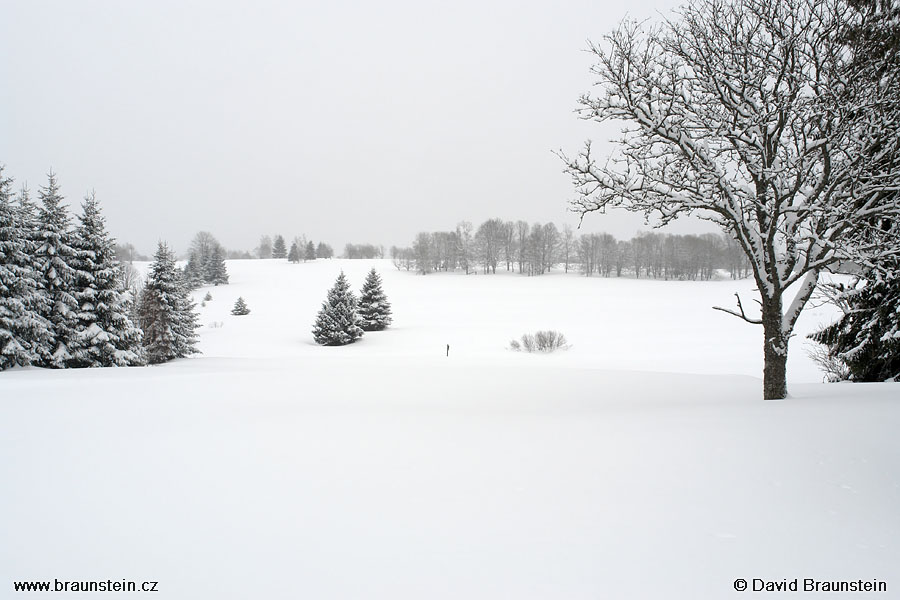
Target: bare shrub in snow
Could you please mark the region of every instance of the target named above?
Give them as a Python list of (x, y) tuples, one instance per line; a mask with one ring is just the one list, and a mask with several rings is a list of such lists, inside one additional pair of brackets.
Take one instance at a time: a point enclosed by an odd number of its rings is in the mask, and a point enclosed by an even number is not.
[(552, 330), (542, 330), (532, 334), (523, 334), (521, 337), (521, 343), (513, 339), (510, 343), (510, 350), (518, 351), (551, 353), (558, 349), (568, 349), (568, 344), (566, 338), (562, 333)]
[(846, 381), (850, 379), (850, 371), (847, 364), (838, 357), (830, 353), (828, 347), (818, 343), (814, 343), (807, 348), (807, 355), (824, 373), (824, 378), (826, 382), (833, 383), (842, 381)]

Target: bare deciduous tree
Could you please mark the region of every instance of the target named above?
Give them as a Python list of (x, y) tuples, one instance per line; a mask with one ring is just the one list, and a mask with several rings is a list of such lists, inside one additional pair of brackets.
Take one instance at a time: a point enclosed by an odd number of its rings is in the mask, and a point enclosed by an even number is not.
[(424, 275), (432, 272), (432, 235), (426, 232), (420, 232), (413, 243), (412, 250), (415, 260), (418, 272)]
[(459, 260), (467, 275), (469, 274), (474, 261), (473, 226), (471, 222), (467, 221), (462, 221), (457, 224), (456, 231), (457, 240), (458, 244)]
[(503, 224), (503, 243), (504, 259), (506, 263), (506, 270), (511, 272), (515, 259), (517, 250), (516, 243), (516, 226), (512, 221), (508, 221)]
[(273, 250), (271, 237), (267, 235), (262, 235), (257, 250), (257, 254), (260, 259), (267, 259), (272, 258), (272, 252)]
[(486, 221), (481, 224), (477, 230), (475, 236), (475, 244), (478, 250), (479, 258), (485, 273), (496, 273), (496, 269), (500, 254), (501, 247), (503, 243), (504, 229), (504, 224), (502, 220), (498, 218), (494, 218)]
[[(840, 36), (851, 14), (844, 0), (698, 0), (682, 8), (672, 19), (653, 27), (627, 22), (606, 37), (606, 45), (590, 47), (598, 61), (593, 70), (602, 93), (581, 97), (581, 117), (594, 121), (621, 120), (628, 124), (617, 152), (599, 162), (588, 142), (580, 154), (571, 158), (560, 152), (580, 194), (573, 207), (583, 214), (615, 206), (658, 216), (662, 224), (688, 213), (715, 222), (734, 236), (748, 260), (759, 291), (759, 314), (748, 314), (739, 302), (736, 309), (720, 309), (763, 327), (764, 357), (763, 394), (766, 399), (785, 398), (788, 342), (800, 312), (812, 294), (821, 271), (842, 260), (875, 261), (899, 247), (872, 233), (878, 223), (900, 216), (900, 200), (888, 193), (900, 180), (897, 161), (885, 161), (877, 145), (899, 138), (895, 91), (872, 88), (855, 94), (850, 55)], [(894, 104), (884, 98), (893, 93)]]
[(575, 239), (573, 230), (570, 225), (566, 224), (563, 227), (561, 247), (562, 251), (562, 257), (564, 261), (564, 265), (565, 273), (568, 273), (569, 269), (571, 255), (574, 253), (575, 246), (574, 241)]

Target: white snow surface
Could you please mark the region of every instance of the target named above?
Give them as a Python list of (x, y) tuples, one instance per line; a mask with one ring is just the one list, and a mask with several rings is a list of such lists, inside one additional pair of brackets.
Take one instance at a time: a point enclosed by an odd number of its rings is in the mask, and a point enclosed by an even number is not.
[[(752, 307), (751, 281), (685, 282), (550, 276), (432, 274), (424, 277), (394, 270), (389, 261), (319, 261), (297, 265), (272, 261), (228, 261), (231, 285), (198, 289), (193, 297), (214, 296), (201, 310), (201, 356), (154, 367), (55, 371), (29, 368), (0, 374), (0, 598), (60, 596), (52, 593), (12, 593), (12, 581), (159, 580), (158, 598), (474, 599), (729, 598), (736, 578), (886, 581), (889, 590), (878, 598), (900, 597), (900, 384), (825, 384), (803, 350), (803, 335), (835, 316), (829, 308), (810, 308), (802, 315), (791, 347), (789, 400), (761, 401), (762, 330), (709, 307), (733, 305), (735, 291)], [(371, 266), (378, 268), (393, 309), (393, 326), (346, 347), (328, 348), (313, 345), (310, 328), (327, 291), (342, 268), (357, 291)], [(573, 347), (551, 356), (507, 351), (509, 339), (548, 327), (564, 333)], [(229, 314), (239, 295), (253, 311), (245, 317)]]

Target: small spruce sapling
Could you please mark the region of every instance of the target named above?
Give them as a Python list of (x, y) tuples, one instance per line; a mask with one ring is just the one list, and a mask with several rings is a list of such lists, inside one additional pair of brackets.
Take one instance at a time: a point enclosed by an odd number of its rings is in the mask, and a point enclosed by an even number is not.
[(249, 314), (251, 312), (247, 305), (242, 297), (239, 297), (236, 301), (232, 310), (230, 314), (237, 316), (241, 316)]

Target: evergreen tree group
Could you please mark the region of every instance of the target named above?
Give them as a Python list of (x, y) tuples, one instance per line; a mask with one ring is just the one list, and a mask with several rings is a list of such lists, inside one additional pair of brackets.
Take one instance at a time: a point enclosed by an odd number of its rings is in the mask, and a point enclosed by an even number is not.
[(36, 269), (31, 223), (26, 218), (31, 214), (20, 205), (14, 205), (11, 192), (11, 179), (4, 177), (2, 165), (0, 167), (0, 370), (12, 367), (39, 363), (48, 352), (51, 335), (50, 324), (44, 316), (46, 303), (41, 282)]
[(199, 232), (195, 237), (191, 245), (187, 263), (184, 269), (184, 278), (188, 286), (192, 289), (205, 285), (222, 285), (227, 284), (229, 279), (225, 262), (225, 251), (221, 244), (209, 232)]
[(379, 331), (385, 329), (391, 322), (391, 307), (382, 288), (382, 280), (374, 268), (368, 274), (361, 291), (358, 307), (361, 328), (365, 331)]
[(119, 276), (121, 267), (114, 255), (114, 242), (107, 234), (97, 201), (92, 194), (85, 199), (79, 226), (73, 227), (55, 176), (51, 171), (47, 185), (39, 189), (40, 206), (33, 204), (25, 187), (14, 204), (10, 193), (11, 183), (0, 167), (0, 370), (10, 367), (32, 365), (55, 368), (117, 366), (141, 364), (143, 360), (142, 336), (132, 319), (132, 299)]
[(334, 285), (329, 291), (315, 322), (313, 330), (313, 335), (315, 342), (321, 345), (335, 346), (353, 343), (363, 335), (363, 330), (360, 326), (360, 319), (357, 309), (357, 301), (343, 272), (341, 272)]
[(315, 258), (321, 258), (328, 259), (334, 257), (334, 252), (331, 246), (323, 242), (319, 242), (315, 249)]
[(297, 263), (301, 261), (313, 261), (319, 258), (329, 258), (334, 255), (330, 247), (322, 242), (317, 245), (312, 240), (307, 240), (305, 236), (300, 236), (294, 238), (289, 249), (285, 251), (284, 239), (279, 235), (276, 239), (272, 254), (272, 258), (287, 258), (288, 262)]
[(314, 340), (320, 345), (346, 345), (359, 339), (365, 331), (379, 331), (385, 329), (391, 322), (391, 307), (383, 290), (380, 277), (374, 268), (368, 273), (358, 301), (342, 271), (338, 277), (334, 285), (329, 291), (315, 322), (313, 332)]

